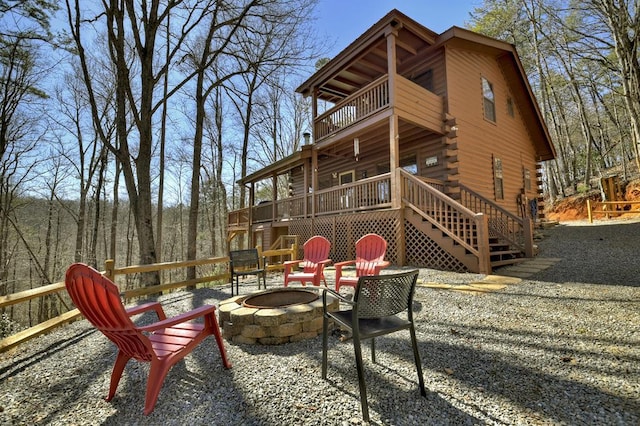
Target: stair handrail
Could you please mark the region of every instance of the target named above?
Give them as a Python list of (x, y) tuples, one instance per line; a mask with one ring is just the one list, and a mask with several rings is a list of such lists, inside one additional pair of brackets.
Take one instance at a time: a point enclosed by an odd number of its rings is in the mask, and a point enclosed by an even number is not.
[(474, 212), (417, 177), (401, 169), (400, 173), (402, 180), (402, 200), (405, 206), (410, 208), (474, 255), (480, 258), (479, 239), (478, 235), (482, 235), (483, 214)]
[(463, 184), (459, 184), (462, 203), (471, 210), (484, 213), (488, 216), (489, 231), (519, 250), (525, 252), (527, 246), (524, 220), (483, 196), (474, 191)]

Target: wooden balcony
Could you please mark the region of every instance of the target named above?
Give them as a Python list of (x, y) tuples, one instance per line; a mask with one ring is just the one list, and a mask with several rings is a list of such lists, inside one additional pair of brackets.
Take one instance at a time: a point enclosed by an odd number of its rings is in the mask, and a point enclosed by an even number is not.
[(413, 82), (401, 76), (396, 76), (395, 104), (391, 106), (390, 99), (389, 75), (384, 75), (370, 84), (349, 96), (325, 112), (317, 116), (314, 122), (315, 137), (316, 141), (320, 141), (368, 118), (381, 111), (391, 107), (395, 107), (399, 116), (435, 132), (442, 132), (442, 128), (444, 113), (444, 104), (443, 97), (435, 94)]

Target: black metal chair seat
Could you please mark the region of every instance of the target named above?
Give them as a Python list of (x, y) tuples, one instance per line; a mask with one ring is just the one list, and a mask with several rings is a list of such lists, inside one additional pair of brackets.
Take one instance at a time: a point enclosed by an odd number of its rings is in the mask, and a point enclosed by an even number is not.
[[(322, 378), (327, 379), (327, 358), (329, 326), (329, 321), (333, 320), (352, 334), (360, 392), (363, 419), (369, 423), (368, 407), (361, 346), (361, 340), (371, 339), (371, 350), (372, 362), (376, 363), (375, 356), (375, 337), (409, 329), (421, 396), (426, 396), (419, 352), (418, 350), (412, 310), (413, 298), (418, 275), (418, 269), (401, 273), (359, 277), (353, 301), (330, 289), (326, 289), (323, 294), (323, 337)], [(329, 312), (328, 307), (328, 294), (351, 306), (351, 309)], [(406, 311), (406, 319), (396, 315)]]
[[(402, 319), (395, 316), (389, 316), (391, 317), (360, 319), (359, 322), (359, 332), (361, 340), (372, 338), (398, 331), (408, 329), (411, 327), (411, 322)], [(347, 328), (351, 329), (353, 322), (353, 310), (349, 310), (347, 311), (340, 311), (331, 313), (331, 317), (343, 326)]]

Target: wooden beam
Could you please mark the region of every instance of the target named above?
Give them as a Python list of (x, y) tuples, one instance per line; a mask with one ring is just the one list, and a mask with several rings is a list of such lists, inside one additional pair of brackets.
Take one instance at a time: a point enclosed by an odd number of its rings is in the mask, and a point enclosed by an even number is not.
[(383, 74), (387, 74), (387, 68), (383, 66), (375, 63), (365, 58), (361, 58), (359, 62), (366, 67), (374, 70)]
[(58, 292), (65, 288), (65, 283), (63, 282), (56, 283), (39, 287), (32, 289), (0, 297), (0, 308), (18, 303), (27, 301), (36, 297), (39, 297)]
[(416, 49), (407, 43), (403, 42), (401, 39), (397, 38), (396, 43), (397, 46), (410, 53), (415, 56), (417, 53), (417, 49)]
[(3, 352), (19, 344), (36, 337), (77, 318), (81, 316), (79, 309), (74, 309), (61, 315), (44, 322), (37, 325), (21, 331), (0, 341), (0, 352)]

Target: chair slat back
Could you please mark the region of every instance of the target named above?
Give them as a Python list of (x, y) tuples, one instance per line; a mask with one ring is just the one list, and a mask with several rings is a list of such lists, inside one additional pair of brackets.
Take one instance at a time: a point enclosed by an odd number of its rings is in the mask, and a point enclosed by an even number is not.
[(318, 262), (328, 260), (331, 244), (324, 236), (313, 236), (303, 244), (304, 257), (303, 267), (306, 272), (311, 272), (316, 269)]
[(418, 275), (418, 270), (412, 270), (406, 272), (373, 276), (363, 276), (359, 277), (354, 300), (357, 306), (357, 314), (358, 318), (377, 318), (395, 315), (401, 312), (410, 310), (412, 304), (415, 287)]
[(139, 332), (127, 313), (122, 303), (117, 286), (93, 268), (83, 264), (78, 263), (71, 266), (67, 271), (65, 279), (65, 286), (74, 304), (88, 321), (118, 346), (120, 350), (136, 359), (148, 361), (152, 358), (151, 344), (143, 334)]
[(253, 248), (254, 249), (250, 249), (230, 251), (230, 258), (233, 269), (252, 268), (260, 269), (259, 257), (257, 249)]
[(356, 276), (362, 276), (374, 274), (376, 266), (383, 261), (386, 253), (387, 243), (382, 237), (376, 234), (366, 234), (357, 241), (355, 246), (356, 252)]

